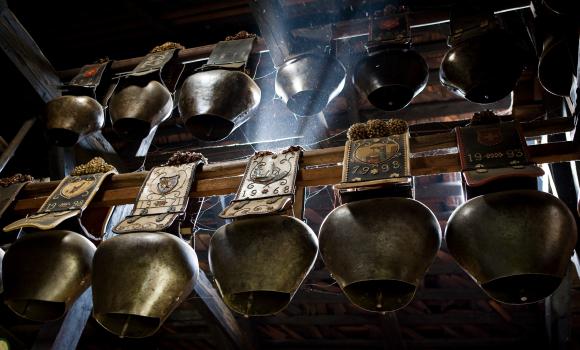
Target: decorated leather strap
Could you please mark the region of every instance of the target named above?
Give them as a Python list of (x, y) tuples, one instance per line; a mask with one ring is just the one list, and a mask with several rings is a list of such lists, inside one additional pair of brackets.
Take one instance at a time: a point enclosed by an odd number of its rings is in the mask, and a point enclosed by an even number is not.
[(280, 215), (291, 209), (296, 189), (296, 179), (299, 167), (299, 162), (302, 152), (300, 147), (293, 146), (279, 153), (265, 152), (259, 152), (250, 158), (235, 198), (219, 215), (222, 218), (231, 219), (249, 216), (272, 215)]
[[(466, 127), (457, 127), (456, 132), (463, 175), (467, 184), (472, 187), (480, 186), (499, 179), (513, 177), (537, 177), (544, 174), (543, 170), (530, 161), (525, 140), (517, 121), (503, 122), (498, 122), (480, 125), (473, 125)], [(481, 118), (481, 113), (474, 117)]]
[(395, 184), (411, 184), (409, 141), (409, 133), (406, 123), (398, 118), (389, 120), (371, 120), (365, 124), (360, 123), (354, 125), (349, 129), (347, 142), (345, 148), (343, 163), (342, 183), (335, 185), (335, 188), (343, 190), (373, 188)]
[(10, 207), (15, 200), (18, 194), (23, 187), (28, 183), (34, 180), (30, 175), (14, 174), (16, 175), (6, 178), (0, 179), (0, 219), (4, 214)]
[(255, 41), (255, 35), (247, 38), (223, 41), (218, 42), (218, 43), (210, 55), (208, 62), (201, 67), (201, 70), (221, 69), (238, 70), (244, 71)]
[[(11, 231), (27, 227), (43, 230), (52, 229), (61, 224), (67, 219), (76, 218), (80, 218), (82, 213), (88, 206), (98, 191), (104, 180), (109, 176), (118, 172), (113, 167), (107, 164), (100, 158), (95, 158), (86, 164), (75, 168), (72, 174), (63, 179), (37, 212), (36, 214), (27, 217), (16, 221), (3, 228), (5, 232)], [(91, 173), (83, 173), (83, 169), (87, 169), (91, 167)], [(96, 170), (101, 172), (92, 173)]]
[(140, 63), (119, 82), (120, 87), (125, 83), (129, 84), (138, 79), (142, 79), (157, 80), (163, 84), (172, 92), (174, 91), (180, 76), (183, 71), (183, 65), (177, 63), (174, 59), (179, 49), (184, 48), (179, 44), (169, 42), (154, 48), (150, 53), (146, 55)]
[(196, 168), (200, 165), (206, 163), (206, 159), (201, 154), (197, 154), (196, 160), (183, 164), (154, 167), (149, 173), (140, 191), (131, 214), (113, 228), (114, 232), (120, 234), (136, 232), (156, 232), (165, 230), (184, 217), (188, 202), (191, 186), (194, 180)]
[(89, 95), (94, 98), (96, 98), (96, 91), (107, 69), (110, 65), (112, 61), (107, 60), (102, 62), (83, 66), (75, 77), (64, 87), (70, 94), (77, 95)]

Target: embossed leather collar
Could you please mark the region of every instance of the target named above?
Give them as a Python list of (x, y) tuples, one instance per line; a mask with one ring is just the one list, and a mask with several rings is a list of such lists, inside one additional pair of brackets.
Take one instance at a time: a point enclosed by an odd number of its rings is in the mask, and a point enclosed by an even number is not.
[(342, 183), (334, 186), (338, 189), (350, 189), (389, 184), (409, 184), (411, 181), (410, 162), (409, 141), (409, 132), (385, 137), (346, 141), (343, 163)]
[(246, 216), (269, 215), (281, 214), (290, 208), (294, 200), (295, 189), (301, 151), (294, 148), (275, 154), (258, 154), (250, 158), (235, 198), (218, 216), (225, 218), (237, 218)]
[[(36, 214), (27, 217), (16, 221), (2, 229), (6, 232), (28, 227), (45, 230), (54, 228), (68, 219), (76, 217), (80, 218), (83, 211), (87, 207), (98, 191), (102, 183), (108, 176), (116, 173), (116, 171), (111, 171), (104, 173), (98, 173), (86, 175), (74, 176), (68, 176), (63, 179), (40, 208)], [(85, 230), (80, 223), (81, 229)]]
[(537, 177), (544, 174), (543, 170), (531, 162), (528, 155), (526, 143), (518, 123), (515, 121), (476, 126), (458, 127), (456, 132), (463, 175), (468, 185), (474, 187), (483, 185), (495, 180), (512, 177)]
[(200, 160), (192, 163), (188, 163), (176, 166), (162, 166), (153, 168), (149, 173), (140, 191), (136, 202), (131, 214), (127, 217), (112, 230), (119, 234), (135, 232), (156, 232), (165, 230), (173, 224), (175, 220), (184, 216), (189, 198), (190, 189), (194, 180), (196, 167), (204, 162)]

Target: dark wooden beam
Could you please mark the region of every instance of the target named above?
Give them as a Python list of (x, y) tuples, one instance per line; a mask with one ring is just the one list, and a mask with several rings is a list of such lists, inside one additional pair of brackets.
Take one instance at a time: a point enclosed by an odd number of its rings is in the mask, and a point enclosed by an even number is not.
[(242, 331), (232, 313), (223, 302), (218, 293), (202, 270), (200, 270), (199, 278), (194, 288), (196, 293), (201, 299), (213, 317), (217, 322), (228, 337), (238, 349), (254, 349), (253, 345), (249, 343), (246, 335)]
[(289, 34), (286, 20), (284, 16), (284, 12), (278, 1), (266, 0), (250, 0), (249, 2), (255, 20), (260, 30), (262, 36), (268, 48), (273, 62), (276, 67), (280, 66), (290, 56), (291, 42), (291, 37)]

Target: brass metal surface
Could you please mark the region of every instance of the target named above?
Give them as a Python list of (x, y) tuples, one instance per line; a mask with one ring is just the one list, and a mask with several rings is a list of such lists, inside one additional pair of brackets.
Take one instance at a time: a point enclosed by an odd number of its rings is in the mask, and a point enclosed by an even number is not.
[(576, 73), (576, 69), (578, 61), (578, 35), (573, 30), (569, 34), (562, 32), (545, 35), (542, 45), (542, 52), (539, 59), (538, 72), (538, 79), (544, 89), (553, 94), (561, 96), (569, 96)]
[(266, 217), (243, 219), (220, 227), (212, 237), (209, 249), (209, 264), (224, 302), (234, 311), (247, 315), (266, 315), (278, 313), (286, 307), (315, 262), (317, 254), (318, 242), (316, 235), (308, 226), (298, 219), (288, 216), (268, 216)]
[(60, 96), (47, 103), (46, 108), (46, 126), (48, 139), (57, 146), (68, 147), (75, 145), (81, 137), (99, 130), (103, 127), (105, 121), (103, 109), (99, 102), (92, 98), (87, 96)]
[(483, 195), (472, 199), (455, 210), (448, 222), (445, 235), (449, 250), (461, 267), (467, 271), (486, 293), (496, 300), (507, 303), (522, 304), (540, 301), (556, 290), (565, 274), (577, 239), (576, 224), (571, 212), (560, 200), (549, 194), (533, 190), (513, 190)]
[(319, 233), (321, 255), (327, 267), (345, 294), (353, 304), (366, 310), (377, 312), (394, 311), (407, 305), (412, 299), (426, 271), (433, 261), (441, 243), (441, 231), (435, 215), (425, 206), (419, 202), (411, 199), (394, 197), (361, 200), (342, 205), (333, 210), (323, 222)]
[(24, 235), (12, 244), (4, 256), (2, 269), (4, 286), (4, 299), (9, 308), (22, 317), (36, 321), (48, 321), (57, 319), (63, 316), (78, 297), (90, 286), (92, 261), (96, 247), (86, 238), (72, 231), (59, 230), (34, 232)]
[(176, 236), (162, 232), (153, 233), (149, 232), (124, 234), (105, 241), (98, 248), (94, 258), (93, 289), (94, 318), (107, 330), (122, 337), (142, 338), (152, 335), (159, 329), (170, 313), (190, 295), (197, 280), (199, 272), (197, 257), (192, 247)]
[(110, 100), (109, 108), (114, 130), (126, 137), (137, 139), (143, 138), (147, 136), (151, 129), (170, 117), (173, 107), (173, 102), (171, 94), (165, 86), (157, 81), (153, 80), (141, 85), (134, 84), (125, 86), (115, 93)]
[(515, 41), (511, 39), (509, 33), (502, 30), (496, 29), (487, 32), (459, 43), (450, 49), (443, 58), (440, 68), (440, 80), (442, 84), (456, 94), (476, 103), (490, 103), (501, 100), (513, 90), (523, 70), (523, 59)]
[(346, 74), (346, 70), (342, 63), (332, 56), (313, 54), (302, 54), (288, 60), (278, 68), (275, 83), (275, 90), (277, 94), (286, 104), (288, 109), (294, 113), (301, 116), (308, 116), (321, 112), (331, 100), (341, 92), (345, 84)]
[(242, 72), (219, 69), (218, 70), (204, 71), (192, 75), (185, 80), (180, 90), (178, 106), (180, 114), (185, 124), (193, 135), (200, 140), (215, 141), (225, 138), (251, 117), (253, 111), (258, 107), (261, 97), (261, 91), (259, 87), (249, 76)]
[(412, 49), (388, 49), (374, 54), (361, 60), (356, 66), (353, 76), (353, 82), (360, 92), (367, 97), (370, 103), (381, 110), (394, 111), (399, 110), (407, 106), (415, 96), (419, 94), (425, 87), (428, 81), (429, 69), (423, 57)]

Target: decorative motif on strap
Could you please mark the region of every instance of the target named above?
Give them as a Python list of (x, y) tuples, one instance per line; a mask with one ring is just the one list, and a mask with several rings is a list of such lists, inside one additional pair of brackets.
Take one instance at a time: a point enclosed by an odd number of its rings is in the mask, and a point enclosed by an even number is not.
[(218, 215), (223, 218), (235, 218), (248, 216), (280, 214), (289, 209), (293, 203), (296, 186), (296, 181), (302, 149), (298, 147), (292, 147), (279, 153), (264, 152), (258, 153), (249, 160), (235, 199)]
[(387, 121), (381, 120), (372, 120), (364, 124), (355, 124), (350, 128), (348, 133), (349, 139), (346, 143), (343, 164), (342, 183), (334, 187), (340, 189), (347, 189), (388, 184), (407, 184), (411, 182), (409, 142), (409, 135), (405, 121), (392, 119)]
[(184, 216), (189, 198), (190, 189), (194, 179), (196, 169), (198, 165), (207, 163), (201, 154), (196, 161), (185, 164), (155, 167), (149, 173), (141, 189), (134, 207), (130, 215), (129, 215), (112, 230), (117, 234), (136, 232), (156, 232), (166, 229), (173, 224), (175, 220)]
[(529, 158), (525, 141), (517, 121), (506, 122), (464, 127), (457, 127), (456, 132), (462, 169), (465, 180), (469, 186), (479, 186), (497, 179), (516, 176), (535, 177), (543, 175), (543, 170), (532, 163)]
[[(4, 231), (6, 232), (27, 227), (33, 227), (41, 230), (52, 229), (67, 219), (80, 216), (87, 207), (98, 191), (102, 183), (109, 175), (116, 174), (116, 170), (111, 170), (106, 172), (81, 175), (78, 176), (72, 175), (65, 177), (51, 194), (41, 207), (36, 214), (16, 221), (11, 224), (4, 227)], [(96, 161), (92, 160), (90, 163)]]

